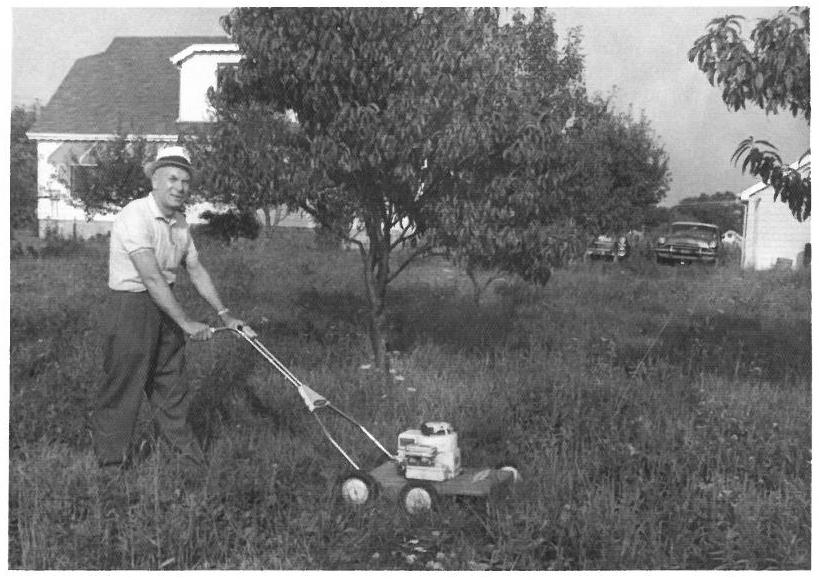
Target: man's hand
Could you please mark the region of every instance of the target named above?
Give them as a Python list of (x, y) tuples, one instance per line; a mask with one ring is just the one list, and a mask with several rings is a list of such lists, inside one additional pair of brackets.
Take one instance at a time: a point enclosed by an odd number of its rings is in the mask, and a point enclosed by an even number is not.
[(182, 327), (184, 332), (188, 335), (191, 340), (196, 341), (206, 341), (211, 339), (213, 335), (211, 328), (206, 324), (194, 321), (190, 321)]
[(226, 327), (236, 330), (241, 330), (244, 334), (250, 338), (254, 338), (257, 337), (257, 333), (243, 321), (230, 315), (229, 313), (225, 313), (220, 317)]

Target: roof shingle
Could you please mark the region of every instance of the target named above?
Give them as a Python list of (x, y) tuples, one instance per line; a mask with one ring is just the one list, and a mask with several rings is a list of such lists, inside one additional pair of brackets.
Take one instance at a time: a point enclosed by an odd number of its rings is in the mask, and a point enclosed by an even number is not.
[(230, 39), (226, 37), (197, 36), (193, 37), (119, 37), (114, 39), (105, 52), (77, 60), (41, 114), (30, 133), (85, 134), (115, 134), (120, 133), (165, 135), (176, 134), (179, 103), (179, 70), (169, 61), (172, 56), (192, 44), (230, 44)]

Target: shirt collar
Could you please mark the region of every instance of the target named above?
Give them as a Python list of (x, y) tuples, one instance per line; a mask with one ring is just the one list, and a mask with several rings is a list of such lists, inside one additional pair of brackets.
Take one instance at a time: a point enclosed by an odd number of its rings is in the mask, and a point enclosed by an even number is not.
[(173, 226), (177, 221), (177, 212), (170, 218), (166, 218), (159, 209), (154, 197), (152, 193), (149, 193), (147, 197), (147, 203), (150, 211), (154, 218), (160, 219), (166, 222)]

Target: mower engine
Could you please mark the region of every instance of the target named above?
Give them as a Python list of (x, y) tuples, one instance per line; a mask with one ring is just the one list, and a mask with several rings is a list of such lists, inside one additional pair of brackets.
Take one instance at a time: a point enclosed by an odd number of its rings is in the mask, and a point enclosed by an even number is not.
[(422, 424), (421, 429), (410, 429), (399, 434), (397, 453), (400, 467), (404, 470), (405, 478), (433, 481), (443, 481), (454, 478), (461, 473), (461, 456), (457, 440), (457, 434), (449, 423), (440, 421), (430, 421)]

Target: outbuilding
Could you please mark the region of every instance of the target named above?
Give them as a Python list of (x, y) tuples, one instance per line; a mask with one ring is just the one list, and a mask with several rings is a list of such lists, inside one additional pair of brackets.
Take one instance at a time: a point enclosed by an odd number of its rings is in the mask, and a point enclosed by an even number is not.
[[(778, 199), (774, 201), (774, 192), (772, 187), (761, 181), (740, 193), (740, 200), (745, 205), (744, 234), (742, 248), (742, 267), (747, 269), (762, 270), (774, 268), (785, 268), (796, 269), (808, 266), (810, 262), (811, 227), (809, 218), (801, 222), (794, 217), (787, 204)], [(810, 175), (810, 156), (809, 154), (791, 166), (799, 171), (802, 176)]]

